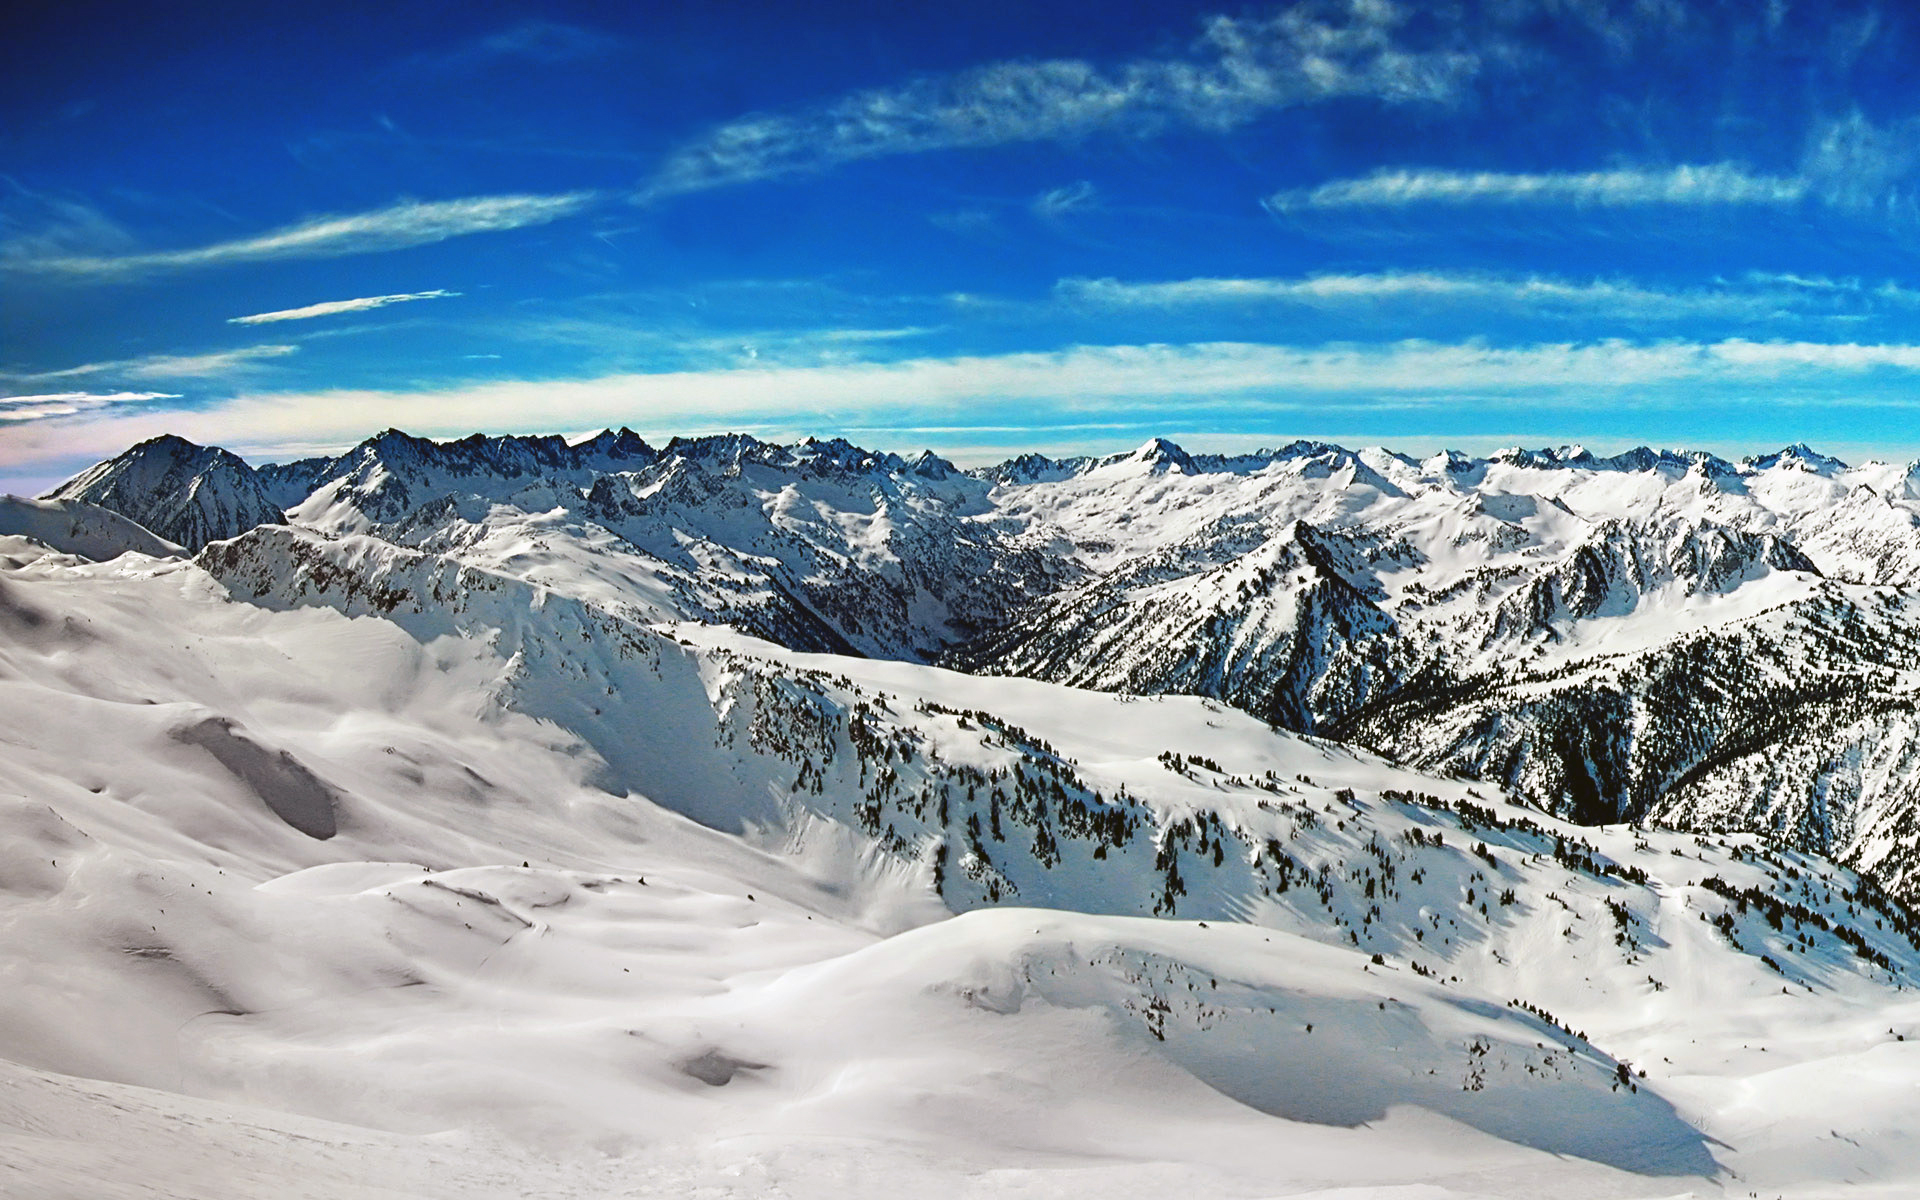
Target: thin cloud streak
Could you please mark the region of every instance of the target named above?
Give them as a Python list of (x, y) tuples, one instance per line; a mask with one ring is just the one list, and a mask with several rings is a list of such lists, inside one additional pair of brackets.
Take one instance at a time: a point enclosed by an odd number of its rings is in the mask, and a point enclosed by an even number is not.
[(66, 255), (0, 254), (0, 269), (63, 276), (78, 280), (113, 280), (157, 273), (281, 259), (322, 258), (398, 250), (477, 233), (496, 232), (549, 223), (582, 211), (598, 197), (596, 192), (582, 191), (555, 195), (502, 195), (427, 202), (406, 202), (365, 213), (319, 217), (255, 236), (190, 249), (105, 255)]
[(627, 44), (624, 39), (595, 29), (542, 19), (533, 19), (440, 52), (413, 55), (383, 73), (387, 78), (412, 79), (422, 74), (471, 72), (504, 65), (558, 66), (619, 51)]
[(297, 354), (299, 346), (286, 344), (272, 344), (200, 355), (154, 355), (131, 359), (104, 361), (55, 370), (10, 376), (23, 382), (38, 382), (106, 374), (132, 378), (198, 378), (222, 376), (250, 367), (261, 361)]
[(13, 423), (43, 420), (76, 415), (111, 405), (183, 398), (179, 394), (156, 392), (129, 392), (104, 393), (69, 392), (0, 396), (0, 422)]
[(322, 302), (290, 309), (274, 311), (227, 319), (229, 324), (252, 325), (318, 318), (343, 313), (365, 311), (405, 302), (460, 296), (462, 293), (441, 289), (427, 291)]
[(1515, 309), (1530, 317), (1554, 315), (1669, 321), (1717, 315), (1753, 319), (1771, 316), (1828, 317), (1876, 307), (1908, 307), (1911, 294), (1891, 283), (1870, 289), (1855, 281), (1835, 281), (1752, 274), (1741, 281), (1700, 288), (1661, 288), (1623, 280), (1572, 281), (1545, 277), (1418, 271), (1278, 277), (1200, 278), (1163, 281), (1069, 278), (1055, 282), (1054, 300), (1073, 306), (1111, 311), (1243, 308), (1283, 303), (1324, 310), (1352, 306), (1476, 305), (1488, 309)]
[(1668, 291), (1609, 281), (1577, 283), (1538, 277), (1509, 278), (1496, 276), (1426, 272), (1389, 272), (1373, 274), (1332, 274), (1293, 278), (1205, 278), (1152, 282), (1124, 282), (1113, 278), (1060, 280), (1053, 291), (1057, 299), (1077, 304), (1112, 309), (1234, 305), (1286, 302), (1317, 306), (1404, 301), (1469, 301), (1530, 306), (1571, 307), (1637, 315), (1655, 312), (1685, 316), (1705, 311), (1753, 311), (1778, 304), (1790, 294), (1782, 291)]
[(1755, 175), (1736, 163), (1721, 163), (1654, 169), (1627, 169), (1564, 173), (1469, 172), (1433, 169), (1387, 169), (1363, 178), (1331, 181), (1314, 187), (1278, 192), (1264, 202), (1274, 212), (1432, 205), (1561, 205), (1606, 207), (1739, 205), (1785, 207), (1799, 204), (1813, 194), (1813, 185), (1802, 177)]
[(1083, 180), (1049, 190), (1035, 197), (1029, 207), (1036, 216), (1046, 220), (1056, 220), (1069, 214), (1098, 206), (1098, 189), (1090, 181)]

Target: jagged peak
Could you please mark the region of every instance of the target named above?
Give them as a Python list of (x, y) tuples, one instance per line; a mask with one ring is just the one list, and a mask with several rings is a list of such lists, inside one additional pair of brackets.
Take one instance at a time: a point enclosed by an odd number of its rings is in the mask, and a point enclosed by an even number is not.
[(888, 452), (872, 451), (854, 444), (843, 438), (818, 439), (810, 437), (804, 439), (792, 449), (791, 458), (814, 468), (845, 471), (850, 473), (895, 472), (902, 470), (906, 464), (899, 456)]
[(91, 500), (89, 493), (109, 480), (134, 476), (150, 479), (156, 470), (167, 476), (182, 471), (202, 476), (212, 473), (223, 473), (250, 480), (255, 472), (240, 457), (219, 446), (202, 445), (173, 434), (163, 434), (135, 444), (119, 454), (95, 464), (47, 492), (40, 498)]
[(1275, 462), (1306, 458), (1332, 457), (1337, 458), (1355, 458), (1354, 452), (1337, 444), (1308, 439), (1297, 439), (1276, 448), (1262, 448), (1249, 457), (1263, 459)]
[(1821, 474), (1847, 469), (1847, 464), (1836, 458), (1823, 454), (1800, 442), (1796, 442), (1774, 453), (1746, 458), (1742, 461), (1753, 470), (1762, 471), (1777, 467), (1795, 468)]
[(220, 446), (196, 443), (178, 435), (168, 433), (156, 436), (135, 444), (102, 464), (161, 458), (172, 462), (218, 464), (245, 470), (252, 470), (240, 457)]
[(1069, 478), (1094, 465), (1099, 461), (1083, 456), (1060, 459), (1054, 459), (1038, 452), (1026, 452), (998, 463), (965, 472), (970, 476), (990, 482), (1011, 485), (1020, 485), (1041, 482), (1055, 482)]
[(431, 446), (435, 444), (428, 439), (410, 434), (396, 427), (388, 427), (369, 437), (359, 444), (361, 448), (379, 449), (395, 446)]
[(1710, 475), (1730, 475), (1736, 473), (1736, 468), (1709, 452), (1663, 448), (1658, 449), (1642, 445), (1612, 456), (1592, 460), (1592, 465), (1599, 468), (1632, 472), (1656, 470), (1662, 467), (1671, 467), (1684, 471), (1697, 471)]
[(1455, 475), (1464, 474), (1484, 464), (1485, 460), (1476, 458), (1456, 449), (1447, 448), (1439, 451), (1417, 464), (1423, 472), (1430, 475), (1435, 474)]
[(330, 473), (350, 473), (376, 462), (389, 468), (424, 466), (464, 475), (494, 472), (507, 477), (589, 468), (597, 458), (603, 462), (652, 461), (655, 453), (640, 436), (623, 427), (620, 431), (608, 430), (572, 445), (561, 435), (490, 435), (477, 432), (453, 439), (433, 440), (390, 428), (365, 440), (335, 460)]
[(1104, 468), (1132, 464), (1145, 465), (1157, 474), (1172, 469), (1185, 473), (1193, 470), (1195, 465), (1191, 456), (1183, 449), (1168, 439), (1156, 436), (1148, 440), (1132, 451), (1111, 454), (1097, 460), (1095, 467)]
[(906, 469), (912, 473), (930, 479), (945, 479), (962, 473), (953, 463), (937, 455), (928, 447), (906, 461)]
[(1159, 466), (1187, 468), (1192, 466), (1192, 457), (1180, 446), (1168, 439), (1157, 436), (1148, 440), (1135, 450), (1124, 457), (1124, 461), (1138, 462)]
[(167, 541), (193, 550), (211, 540), (232, 537), (256, 525), (281, 521), (283, 511), (266, 496), (257, 473), (242, 459), (221, 447), (200, 445), (175, 435), (162, 435), (140, 443), (92, 467), (46, 493), (43, 499), (83, 501), (117, 513)]
[(174, 454), (192, 454), (208, 449), (218, 449), (218, 447), (207, 447), (172, 433), (166, 433), (142, 441), (129, 448), (124, 454), (146, 451)]
[(1592, 466), (1596, 461), (1590, 451), (1578, 444), (1568, 444), (1555, 448), (1527, 449), (1519, 446), (1500, 449), (1490, 456), (1488, 461), (1507, 465), (1540, 469)]
[(617, 429), (607, 428), (572, 445), (572, 450), (593, 453), (616, 453), (622, 456), (631, 456), (636, 453), (653, 454), (652, 447), (638, 434), (629, 427), (623, 425)]
[(709, 461), (723, 460), (731, 464), (746, 458), (763, 456), (769, 451), (783, 449), (748, 434), (729, 432), (691, 437), (673, 436), (661, 451), (662, 459), (674, 458)]

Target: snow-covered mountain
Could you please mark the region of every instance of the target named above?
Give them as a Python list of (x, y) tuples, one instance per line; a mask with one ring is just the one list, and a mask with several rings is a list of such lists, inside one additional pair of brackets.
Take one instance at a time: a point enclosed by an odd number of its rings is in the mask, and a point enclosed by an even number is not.
[(1540, 805), (1587, 822), (1642, 819), (1763, 831), (1871, 868), (1893, 887), (1911, 888), (1914, 793), (1897, 771), (1857, 769), (1865, 738), (1879, 762), (1904, 761), (1916, 751), (1900, 718), (1918, 660), (1905, 596), (1920, 538), (1910, 467), (1849, 467), (1799, 446), (1737, 466), (1705, 454), (1641, 450), (1601, 459), (1579, 448), (1426, 459), (1302, 442), (1264, 454), (1207, 460), (1154, 441), (1135, 453), (996, 486), (995, 506), (1069, 539), (1089, 578), (1037, 604), (953, 659), (971, 669), (1029, 674), (1100, 688), (1213, 695), (1282, 726), (1355, 740), (1420, 765), (1502, 783)]
[(44, 500), (85, 502), (121, 514), (162, 538), (191, 549), (284, 519), (280, 507), (269, 499), (256, 472), (238, 457), (219, 447), (204, 447), (169, 434), (138, 444), (117, 457), (98, 464), (49, 492)]
[(1104, 459), (1022, 460), (975, 472), (825, 441), (780, 447), (737, 436), (647, 445), (624, 431), (589, 440), (377, 437), (341, 457), (258, 470), (202, 450), (188, 479), (270, 496), (270, 517), (171, 545), (124, 518), (179, 510), (153, 442), (79, 477), (99, 498), (0, 505), (0, 978), (0, 1145), (26, 1194), (95, 1195), (105, 1144), (111, 1180), (176, 1179), (186, 1195), (434, 1195), (1115, 1193), (1655, 1196), (1722, 1191), (1815, 1195), (1844, 1178), (1900, 1195), (1920, 1182), (1909, 1081), (1920, 1060), (1920, 924), (1904, 904), (1920, 873), (1912, 697), (1920, 629), (1902, 572), (1919, 508), (1899, 467), (1849, 468), (1800, 448), (1745, 463), (1653, 450), (1601, 459), (1577, 448), (1426, 459), (1307, 443), (1242, 457), (1191, 455), (1164, 441)]
[[(1249, 455), (1195, 455), (1159, 438), (1128, 454), (1055, 460), (1029, 455), (965, 474), (929, 453), (910, 459), (827, 440), (780, 447), (741, 435), (675, 440), (656, 450), (626, 429), (571, 444), (557, 437), (471, 437), (442, 444), (389, 430), (339, 456), (250, 470), (233, 457), (164, 439), (141, 446), (57, 490), (180, 532), (178, 511), (247, 514), (201, 521), (176, 539), (193, 548), (266, 519), (260, 504), (207, 507), (220, 494), (270, 495), (292, 524), (328, 535), (360, 534), (526, 580), (643, 620), (717, 622), (798, 649), (933, 662), (1107, 690), (1213, 696), (1285, 729), (1324, 733), (1515, 789), (1538, 805), (1586, 821), (1651, 818), (1765, 831), (1876, 871), (1891, 887), (1909, 888), (1909, 859), (1897, 831), (1920, 825), (1914, 795), (1894, 772), (1856, 770), (1862, 752), (1892, 762), (1920, 753), (1897, 718), (1915, 659), (1903, 597), (1920, 568), (1920, 495), (1912, 466), (1849, 466), (1800, 445), (1735, 464), (1704, 453), (1639, 449), (1604, 458), (1578, 447), (1427, 458), (1302, 441)], [(1796, 767), (1751, 765), (1780, 739), (1792, 740)], [(203, 463), (181, 493), (169, 462)]]

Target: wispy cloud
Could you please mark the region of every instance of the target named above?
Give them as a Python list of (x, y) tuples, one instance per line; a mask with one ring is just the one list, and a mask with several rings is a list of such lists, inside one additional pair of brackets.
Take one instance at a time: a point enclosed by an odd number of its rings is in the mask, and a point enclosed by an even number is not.
[(13, 178), (0, 175), (0, 265), (13, 261), (61, 257), (83, 252), (126, 251), (134, 247), (133, 239), (126, 229), (93, 206), (73, 197), (26, 188)]
[(1832, 298), (1853, 302), (1890, 305), (1905, 308), (1920, 306), (1920, 291), (1903, 286), (1891, 280), (1874, 283), (1851, 277), (1836, 278), (1785, 273), (1753, 271), (1746, 274), (1745, 279), (1753, 284), (1815, 297)]
[(596, 200), (596, 192), (584, 191), (553, 195), (501, 195), (426, 202), (411, 201), (364, 213), (319, 217), (250, 237), (188, 249), (95, 255), (36, 253), (32, 246), (0, 246), (0, 268), (88, 279), (115, 279), (160, 272), (281, 259), (334, 257), (407, 248), (471, 234), (509, 230), (548, 223), (579, 212)]
[(1827, 121), (1813, 129), (1801, 168), (1827, 202), (1843, 207), (1866, 210), (1903, 205), (1920, 153), (1915, 150), (1916, 137), (1920, 137), (1920, 118), (1908, 118), (1886, 126), (1877, 125), (1856, 110), (1843, 117)]
[(1180, 127), (1225, 132), (1270, 111), (1330, 100), (1365, 97), (1393, 104), (1452, 101), (1481, 66), (1479, 54), (1435, 20), (1415, 46), (1402, 8), (1379, 0), (1301, 3), (1266, 19), (1214, 17), (1188, 54), (1173, 58), (1136, 60), (1110, 68), (1079, 60), (1000, 62), (949, 75), (920, 78), (897, 87), (862, 91), (801, 111), (751, 115), (726, 123), (669, 156), (635, 198), (643, 201), (889, 155), (1080, 137), (1103, 130), (1145, 136)]
[(1055, 283), (1054, 297), (1071, 305), (1104, 309), (1164, 309), (1289, 304), (1321, 308), (1361, 305), (1444, 303), (1520, 309), (1531, 315), (1573, 314), (1641, 319), (1679, 318), (1718, 315), (1757, 317), (1779, 312), (1829, 313), (1842, 304), (1858, 308), (1884, 296), (1881, 292), (1829, 280), (1820, 288), (1815, 281), (1753, 276), (1744, 285), (1670, 290), (1621, 280), (1572, 281), (1536, 276), (1517, 277), (1478, 273), (1384, 272), (1280, 278), (1197, 278), (1167, 281), (1130, 282), (1113, 279), (1068, 278)]
[(1057, 219), (1072, 212), (1084, 210), (1097, 205), (1098, 191), (1093, 183), (1084, 180), (1068, 185), (1051, 189), (1036, 196), (1030, 206), (1035, 215), (1048, 220)]
[(1276, 193), (1264, 202), (1274, 212), (1465, 205), (1631, 207), (1672, 206), (1737, 206), (1788, 208), (1812, 201), (1839, 210), (1912, 218), (1916, 213), (1916, 173), (1920, 171), (1920, 116), (1878, 124), (1856, 109), (1843, 116), (1810, 122), (1798, 161), (1785, 173), (1763, 173), (1733, 161), (1660, 167), (1632, 166), (1581, 172), (1466, 171), (1437, 168), (1386, 168), (1364, 177), (1344, 179)]
[(139, 379), (198, 378), (223, 376), (252, 367), (263, 361), (291, 355), (299, 351), (296, 345), (277, 344), (256, 346), (198, 355), (152, 355), (135, 358), (97, 362), (61, 369), (10, 376), (24, 382), (37, 382), (102, 375)]
[(929, 223), (946, 232), (966, 237), (989, 239), (1002, 236), (1004, 232), (994, 214), (982, 209), (953, 210), (928, 214)]
[(272, 311), (227, 319), (230, 324), (252, 325), (317, 318), (343, 313), (364, 311), (404, 302), (458, 296), (462, 293), (441, 289), (428, 291), (322, 302), (291, 309)]
[(123, 391), (107, 393), (69, 392), (0, 396), (0, 423), (17, 423), (78, 415), (111, 405), (182, 398), (174, 393)]
[(1812, 193), (1812, 184), (1803, 177), (1760, 175), (1732, 162), (1653, 169), (1628, 169), (1558, 173), (1470, 172), (1433, 169), (1387, 169), (1363, 178), (1331, 181), (1314, 187), (1279, 192), (1266, 199), (1267, 207), (1277, 212), (1317, 209), (1377, 208), (1416, 205), (1581, 205), (1606, 207), (1748, 205), (1785, 207), (1801, 203)]
[(536, 18), (456, 45), (449, 49), (410, 56), (385, 72), (386, 77), (403, 77), (424, 73), (462, 73), (508, 64), (561, 65), (608, 54), (626, 45), (625, 40), (599, 30)]

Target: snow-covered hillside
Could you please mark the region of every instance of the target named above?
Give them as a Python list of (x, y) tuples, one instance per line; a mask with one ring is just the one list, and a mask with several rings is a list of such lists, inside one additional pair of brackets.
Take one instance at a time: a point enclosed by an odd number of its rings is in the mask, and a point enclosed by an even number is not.
[[(140, 520), (205, 509), (210, 497), (269, 495), (291, 524), (328, 535), (364, 535), (515, 577), (640, 620), (721, 623), (795, 649), (929, 662), (1116, 691), (1210, 695), (1280, 727), (1358, 742), (1427, 769), (1463, 771), (1578, 821), (1643, 820), (1764, 832), (1866, 869), (1892, 888), (1920, 895), (1920, 864), (1907, 853), (1920, 808), (1895, 765), (1920, 754), (1905, 715), (1919, 662), (1905, 597), (1920, 568), (1920, 494), (1911, 465), (1848, 466), (1800, 445), (1735, 465), (1707, 454), (1642, 449), (1602, 459), (1576, 447), (1424, 459), (1303, 441), (1247, 456), (1194, 455), (1158, 438), (1130, 454), (1054, 461), (1031, 455), (966, 474), (928, 453), (908, 460), (829, 440), (780, 447), (740, 435), (677, 440), (657, 449), (623, 429), (572, 445), (558, 438), (472, 437), (442, 444), (388, 430), (343, 455), (252, 470), (230, 456), (165, 438), (135, 448), (60, 489)], [(248, 506), (213, 504), (209, 518), (168, 535), (192, 548), (267, 520)], [(210, 464), (184, 494), (167, 480), (202, 458)]]
[[(1920, 1065), (1920, 925), (1896, 897), (1916, 862), (1908, 679), (1920, 660), (1895, 538), (1848, 561), (1833, 518), (1866, 486), (1900, 514), (1894, 468), (1845, 468), (1800, 449), (1740, 467), (1699, 456), (1542, 452), (1425, 461), (1302, 443), (1260, 456), (1206, 458), (1158, 442), (1110, 460), (1020, 461), (975, 474), (829, 442), (779, 448), (737, 437), (649, 447), (623, 431), (574, 448), (556, 439), (374, 440), (339, 458), (235, 475), (285, 509), (193, 554), (77, 500), (0, 507), (0, 1187), (32, 1196), (1066, 1195), (1596, 1196), (1910, 1194), (1920, 1183), (1911, 1079)], [(140, 480), (166, 462), (228, 460), (153, 442), (81, 478)], [(103, 509), (163, 511), (119, 486), (96, 488)]]

